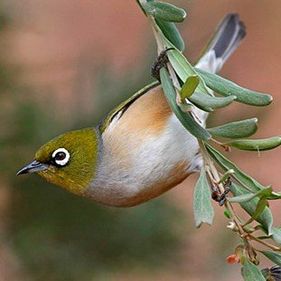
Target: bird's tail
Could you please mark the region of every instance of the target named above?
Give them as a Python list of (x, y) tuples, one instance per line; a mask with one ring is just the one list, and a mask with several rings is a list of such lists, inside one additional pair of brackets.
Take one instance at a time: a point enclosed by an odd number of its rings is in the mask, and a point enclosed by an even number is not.
[(236, 49), (240, 44), (241, 40), (245, 37), (246, 33), (246, 29), (244, 23), (240, 19), (238, 14), (228, 14), (222, 21), (219, 25), (217, 29), (206, 48), (202, 57), (201, 57), (195, 67), (214, 73), (219, 72), (225, 62), (229, 57)]

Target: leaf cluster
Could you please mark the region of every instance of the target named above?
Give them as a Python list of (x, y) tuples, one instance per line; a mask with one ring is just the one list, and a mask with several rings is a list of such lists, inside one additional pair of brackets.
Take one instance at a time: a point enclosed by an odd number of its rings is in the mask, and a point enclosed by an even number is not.
[[(182, 52), (185, 47), (181, 36), (174, 23), (182, 22), (186, 17), (186, 12), (182, 9), (168, 3), (157, 1), (138, 0), (138, 3), (151, 23), (157, 43), (159, 53), (167, 50), (168, 64), (160, 70), (160, 79), (164, 93), (171, 108), (184, 127), (194, 136), (198, 139), (204, 161), (204, 166), (195, 187), (193, 206), (196, 226), (200, 227), (202, 223), (213, 224), (214, 212), (211, 200), (214, 199), (225, 208), (225, 213), (230, 222), (230, 228), (239, 235), (242, 244), (238, 246), (236, 253), (242, 266), (242, 275), (245, 280), (269, 280), (272, 269), (262, 271), (256, 266), (259, 262), (258, 252), (262, 254), (269, 259), (276, 265), (281, 266), (281, 228), (274, 227), (273, 218), (269, 204), (271, 200), (281, 199), (281, 193), (273, 191), (273, 187), (263, 185), (243, 171), (218, 150), (214, 146), (222, 147), (227, 152), (233, 147), (241, 150), (254, 151), (261, 151), (273, 149), (281, 145), (281, 135), (262, 139), (247, 139), (257, 131), (257, 118), (235, 121), (207, 129), (194, 114), (194, 107), (208, 113), (236, 102), (252, 106), (268, 106), (272, 101), (271, 95), (248, 89), (218, 75), (207, 72), (192, 66)], [(237, 204), (250, 216), (245, 221), (237, 215), (232, 204)], [(265, 241), (272, 240), (274, 245)], [(268, 247), (270, 251), (262, 249)], [(275, 275), (277, 271), (274, 267)]]

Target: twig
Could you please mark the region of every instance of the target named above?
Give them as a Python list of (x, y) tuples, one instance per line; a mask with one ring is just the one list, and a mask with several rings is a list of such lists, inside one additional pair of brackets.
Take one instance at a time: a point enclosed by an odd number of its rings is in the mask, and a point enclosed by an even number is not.
[(280, 251), (281, 253), (281, 248), (273, 245), (262, 240), (261, 240), (254, 236), (250, 234), (248, 234), (248, 236), (250, 239), (255, 241), (273, 250), (274, 251)]

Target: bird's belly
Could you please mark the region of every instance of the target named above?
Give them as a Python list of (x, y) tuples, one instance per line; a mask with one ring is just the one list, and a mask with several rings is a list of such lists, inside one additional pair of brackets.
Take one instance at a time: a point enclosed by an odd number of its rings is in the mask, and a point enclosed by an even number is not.
[(103, 157), (95, 179), (87, 194), (95, 200), (107, 205), (118, 206), (133, 206), (141, 203), (158, 196), (181, 182), (193, 172), (200, 169), (202, 162), (201, 157), (198, 152), (199, 149), (197, 140), (184, 129), (174, 115), (170, 115), (164, 130), (159, 135), (152, 135), (148, 134), (144, 137), (135, 134), (127, 136), (123, 135), (124, 139), (117, 139), (115, 145), (107, 147), (103, 153)]

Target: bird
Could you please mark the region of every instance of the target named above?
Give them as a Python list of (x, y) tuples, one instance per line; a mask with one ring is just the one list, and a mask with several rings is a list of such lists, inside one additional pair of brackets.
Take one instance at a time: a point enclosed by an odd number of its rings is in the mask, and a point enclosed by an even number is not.
[[(105, 205), (119, 207), (129, 207), (138, 205), (159, 196), (185, 180), (188, 176), (201, 170), (203, 162), (199, 147), (198, 140), (185, 129), (169, 107), (160, 84), (155, 82), (139, 91), (115, 108), (101, 121), (94, 127), (65, 132), (41, 146), (35, 154), (34, 160), (18, 171), (17, 175), (36, 173), (51, 183), (59, 186), (74, 194), (92, 199), (92, 200)], [(195, 66), (206, 71), (213, 73), (219, 72), (225, 62), (240, 44), (246, 33), (245, 26), (238, 14), (228, 14), (221, 22), (202, 55)], [(200, 120), (202, 126), (206, 126), (207, 113), (202, 111), (194, 106), (193, 112)]]

